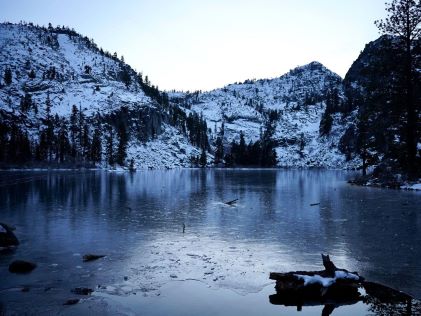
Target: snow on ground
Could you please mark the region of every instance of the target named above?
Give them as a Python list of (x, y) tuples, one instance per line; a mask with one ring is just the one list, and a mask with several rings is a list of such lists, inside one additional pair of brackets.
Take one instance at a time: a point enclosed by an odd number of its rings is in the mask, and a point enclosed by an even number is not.
[[(188, 140), (176, 129), (168, 125), (164, 125), (164, 133), (158, 136), (157, 138), (145, 143), (133, 142), (128, 146), (128, 161), (134, 159), (136, 169), (151, 169), (172, 168), (191, 167), (190, 156), (200, 156), (201, 153), (199, 149), (189, 144)], [(208, 162), (212, 160), (212, 156), (208, 156)]]
[[(313, 62), (307, 65), (297, 68), (278, 78), (258, 80), (249, 80), (243, 83), (232, 84), (220, 89), (202, 93), (183, 94), (179, 92), (170, 94), (171, 99), (179, 101), (184, 98), (184, 105), (197, 113), (202, 114), (212, 132), (212, 139), (215, 139), (223, 121), (225, 125), (225, 143), (228, 148), (232, 140), (239, 141), (240, 131), (244, 134), (246, 143), (257, 141), (264, 127), (265, 118), (262, 112), (270, 109), (279, 111), (280, 117), (276, 124), (276, 129), (274, 138), (279, 144), (276, 150), (278, 157), (278, 167), (295, 167), (356, 168), (360, 163), (356, 160), (348, 162), (338, 148), (339, 141), (347, 127), (352, 123), (353, 114), (348, 118), (343, 118), (338, 114), (333, 117), (334, 121), (331, 133), (327, 136), (320, 137), (319, 132), (320, 122), (326, 107), (325, 100), (327, 90), (334, 88), (342, 94), (341, 78), (319, 63)], [(305, 148), (300, 149), (302, 142)]]
[[(99, 111), (103, 114), (117, 109), (123, 105), (134, 107), (140, 104), (152, 103), (150, 99), (146, 97), (138, 85), (132, 85), (129, 90), (117, 78), (120, 68), (119, 62), (101, 55), (98, 51), (88, 48), (80, 37), (71, 37), (66, 34), (57, 34), (57, 41), (58, 47), (46, 43), (46, 33), (34, 27), (0, 24), (0, 69), (2, 74), (5, 67), (11, 67), (13, 74), (13, 82), (11, 86), (7, 86), (0, 90), (0, 101), (4, 109), (18, 113), (19, 109), (20, 99), (23, 94), (21, 87), (31, 93), (33, 102), (37, 104), (40, 115), (43, 115), (48, 91), (49, 92), (52, 106), (51, 113), (65, 116), (70, 115), (73, 104), (84, 110), (86, 115), (91, 115)], [(54, 79), (43, 78), (43, 74), (47, 72), (54, 67), (58, 77)], [(28, 76), (29, 70), (34, 70), (36, 78), (31, 80)], [(85, 66), (91, 67), (91, 72), (85, 73)]]
[[(69, 118), (73, 105), (82, 110), (85, 116), (89, 117), (98, 113), (102, 115), (111, 113), (124, 106), (130, 109), (157, 108), (157, 104), (145, 95), (134, 77), (129, 89), (118, 79), (121, 71), (121, 62), (100, 54), (98, 50), (88, 47), (86, 42), (82, 37), (72, 35), (51, 33), (36, 27), (11, 24), (0, 24), (0, 74), (7, 68), (11, 68), (13, 80), (12, 85), (4, 86), (0, 89), (0, 109), (19, 117), (23, 117), (20, 107), (21, 98), (27, 90), (31, 95), (32, 101), (37, 107), (37, 111), (30, 109), (26, 114), (33, 127), (28, 129), (28, 135), (36, 142), (39, 133), (38, 128), (42, 123), (42, 119), (45, 115), (46, 103), (48, 94), (51, 104), (51, 114)], [(133, 140), (128, 149), (128, 159), (135, 158), (138, 169), (159, 168), (190, 167), (190, 155), (198, 156), (200, 152), (189, 144), (188, 140), (175, 129), (169, 126), (165, 126), (163, 135), (144, 144)], [(48, 79), (48, 73), (51, 69), (55, 69), (56, 75), (54, 79)], [(32, 69), (37, 77), (31, 79), (28, 75)], [(88, 73), (85, 67), (90, 67)]]
[(408, 190), (421, 191), (421, 182), (419, 183), (417, 183), (409, 184), (401, 186), (401, 189)]

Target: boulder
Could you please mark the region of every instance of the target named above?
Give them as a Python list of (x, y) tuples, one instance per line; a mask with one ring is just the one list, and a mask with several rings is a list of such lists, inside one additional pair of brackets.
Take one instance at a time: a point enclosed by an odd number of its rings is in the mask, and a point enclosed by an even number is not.
[(77, 287), (79, 288), (75, 288), (71, 290), (71, 292), (77, 295), (90, 295), (93, 291), (93, 290), (89, 288)]
[(26, 274), (31, 272), (38, 266), (34, 263), (21, 260), (14, 260), (9, 266), (9, 272), (19, 274)]

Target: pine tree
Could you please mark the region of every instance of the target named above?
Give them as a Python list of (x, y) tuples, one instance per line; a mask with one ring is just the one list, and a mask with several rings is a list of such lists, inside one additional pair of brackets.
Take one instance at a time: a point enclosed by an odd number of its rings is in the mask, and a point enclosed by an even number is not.
[(68, 131), (67, 124), (65, 119), (62, 119), (61, 122), (58, 137), (58, 161), (62, 163), (66, 161), (66, 158), (70, 151), (70, 143), (68, 137)]
[(207, 156), (206, 151), (203, 147), (201, 153), (199, 161), (199, 163), (201, 167), (206, 167), (207, 163)]
[(119, 141), (117, 151), (116, 160), (118, 164), (122, 166), (125, 165), (125, 160), (127, 156), (127, 152), (128, 136), (126, 129), (126, 128), (123, 122), (121, 122), (118, 129), (118, 133)]
[(368, 127), (369, 121), (368, 114), (365, 112), (360, 110), (358, 117), (357, 131), (356, 148), (359, 156), (360, 156), (362, 163), (362, 175), (366, 176), (367, 172), (367, 168), (371, 165), (376, 161), (373, 155), (371, 154), (375, 148), (374, 141), (374, 136), (371, 136)]
[(243, 131), (240, 131), (240, 139), (238, 148), (238, 152), (237, 163), (240, 165), (246, 165), (247, 161), (246, 150), (246, 145)]
[(20, 107), (22, 112), (26, 113), (32, 106), (32, 99), (30, 94), (26, 93), (25, 94), (25, 95), (21, 97)]
[(88, 125), (85, 123), (83, 127), (82, 145), (83, 151), (83, 157), (85, 160), (89, 160), (90, 159), (91, 145), (91, 141), (89, 129)]
[(12, 82), (12, 72), (10, 68), (6, 68), (4, 72), (4, 82), (6, 85), (10, 85)]
[(70, 133), (71, 143), (72, 147), (71, 154), (74, 159), (77, 157), (77, 153), (79, 152), (77, 144), (77, 137), (79, 129), (78, 126), (78, 110), (75, 104), (74, 106), (73, 104), (70, 119)]
[(51, 105), (50, 94), (51, 93), (47, 92), (47, 96), (45, 106), (45, 111), (46, 115), (45, 117), (47, 121), (50, 120), (51, 120)]
[(338, 91), (335, 89), (331, 89), (333, 90), (329, 90), (326, 96), (326, 107), (325, 111), (322, 116), (320, 123), (319, 130), (319, 134), (320, 136), (324, 136), (329, 135), (332, 127), (333, 123), (332, 113), (339, 110), (339, 100)]
[(392, 0), (392, 3), (386, 3), (386, 10), (388, 14), (387, 18), (383, 20), (375, 21), (376, 25), (382, 33), (397, 36), (401, 41), (401, 45), (405, 52), (405, 66), (402, 74), (405, 82), (404, 96), (406, 119), (406, 131), (403, 136), (406, 141), (406, 153), (407, 157), (406, 166), (408, 173), (414, 176), (417, 168), (416, 164), (417, 144), (418, 140), (417, 129), (419, 124), (418, 113), (421, 110), (419, 105), (417, 106), (414, 100), (414, 81), (415, 77), (414, 62), (414, 53), (413, 51), (414, 45), (421, 37), (421, 0)]
[(326, 136), (330, 134), (332, 128), (333, 122), (332, 114), (328, 111), (326, 110), (323, 114), (320, 122), (319, 133), (320, 136)]
[(92, 138), (92, 143), (91, 147), (90, 160), (96, 163), (100, 162), (101, 161), (102, 153), (102, 132), (99, 113), (98, 112), (95, 119), (94, 130)]
[(136, 171), (135, 164), (134, 165), (134, 160), (132, 157), (130, 160), (129, 167), (129, 171), (133, 172)]
[(85, 155), (87, 152), (85, 145), (85, 139), (84, 139), (86, 120), (85, 116), (80, 105), (79, 108), (77, 122), (77, 139), (80, 157), (83, 159), (87, 158), (86, 157)]
[(215, 164), (217, 164), (221, 162), (224, 156), (224, 147), (223, 143), (225, 130), (224, 123), (225, 122), (222, 122), (221, 127), (218, 134), (215, 144), (216, 148), (215, 153)]
[(48, 91), (45, 106), (45, 126), (46, 124), (45, 134), (46, 148), (48, 161), (51, 162), (52, 160), (53, 155), (54, 151), (54, 141), (55, 143), (54, 134), (54, 121), (51, 115), (51, 104), (50, 95)]
[(33, 69), (29, 72), (28, 77), (31, 79), (35, 79), (36, 77), (35, 71)]
[(305, 140), (304, 132), (300, 134), (299, 145), (299, 154), (302, 159), (304, 156)]
[(114, 133), (112, 125), (109, 124), (107, 127), (106, 147), (106, 151), (107, 161), (110, 166), (113, 166), (115, 162), (114, 155)]

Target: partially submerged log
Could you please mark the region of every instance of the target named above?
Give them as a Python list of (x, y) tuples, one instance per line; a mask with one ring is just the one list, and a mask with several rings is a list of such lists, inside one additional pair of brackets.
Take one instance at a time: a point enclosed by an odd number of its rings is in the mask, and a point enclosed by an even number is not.
[(405, 293), (391, 288), (386, 286), (379, 283), (364, 281), (362, 284), (367, 294), (374, 297), (378, 300), (383, 303), (402, 303), (410, 301), (414, 298), (413, 297)]
[(101, 258), (105, 257), (105, 255), (87, 254), (83, 256), (83, 262), (88, 262), (97, 260)]
[(71, 299), (67, 300), (64, 304), (63, 302), (63, 305), (74, 305), (78, 303), (79, 303), (80, 299)]
[(306, 290), (309, 288), (317, 288), (320, 290), (334, 286), (339, 287), (355, 287), (357, 288), (364, 279), (355, 272), (350, 272), (344, 269), (338, 269), (326, 254), (326, 256), (322, 254), (323, 264), (326, 270), (320, 271), (300, 271), (285, 273), (271, 273), (269, 278), (276, 281), (276, 290), (290, 290), (301, 291)]
[(232, 205), (236, 204), (236, 202), (240, 199), (236, 199), (229, 201), (226, 202), (224, 203), (230, 206), (234, 206)]
[(271, 304), (290, 306), (297, 306), (298, 310), (301, 310), (302, 306), (327, 305), (333, 304), (334, 306), (354, 304), (362, 299), (361, 295), (358, 290), (361, 283), (364, 279), (355, 272), (350, 272), (344, 269), (338, 269), (330, 259), (328, 255), (322, 255), (323, 263), (325, 270), (319, 271), (298, 271), (286, 273), (270, 273), (270, 279), (276, 280), (276, 284), (275, 288), (278, 293), (269, 297)]
[(13, 232), (16, 229), (4, 223), (0, 223), (0, 247), (4, 248), (11, 247), (19, 245), (19, 242), (17, 238)]
[[(388, 304), (405, 304), (407, 310), (411, 310), (412, 303), (414, 298), (407, 294), (377, 283), (365, 281), (363, 277), (359, 276), (357, 272), (350, 272), (344, 269), (337, 268), (327, 255), (322, 254), (323, 264), (326, 270), (318, 271), (299, 271), (284, 273), (270, 273), (270, 279), (277, 281), (275, 287), (277, 294), (269, 296), (270, 302), (275, 305), (294, 306), (299, 310), (304, 306), (310, 306), (325, 305), (322, 315), (330, 315), (333, 310), (331, 307), (338, 307), (344, 305), (351, 305), (361, 301), (369, 305), (372, 301)], [(359, 288), (364, 288), (366, 293), (364, 296), (359, 292)]]

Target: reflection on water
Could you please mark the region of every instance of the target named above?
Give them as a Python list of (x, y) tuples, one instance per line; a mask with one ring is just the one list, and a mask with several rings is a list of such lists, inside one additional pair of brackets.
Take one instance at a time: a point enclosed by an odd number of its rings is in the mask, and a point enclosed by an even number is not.
[[(418, 263), (421, 253), (420, 193), (354, 187), (345, 183), (350, 174), (337, 171), (231, 170), (174, 170), (139, 172), (135, 174), (96, 172), (0, 172), (0, 221), (15, 225), (21, 244), (14, 253), (0, 255), (1, 291), (0, 300), (6, 308), (13, 310), (29, 308), (36, 299), (40, 310), (51, 309), (69, 298), (71, 288), (82, 286), (93, 287), (102, 286), (99, 291), (105, 295), (131, 295), (136, 292), (165, 305), (164, 291), (168, 282), (195, 279), (218, 291), (233, 290), (237, 293), (248, 296), (268, 288), (270, 271), (315, 270), (320, 269), (320, 252), (329, 253), (337, 266), (360, 272), (366, 278), (384, 283), (421, 297), (421, 267)], [(32, 260), (39, 266), (31, 275), (18, 276), (7, 273), (7, 265), (16, 258)], [(107, 254), (106, 258), (87, 264), (82, 262), (81, 256), (86, 253)], [(267, 305), (267, 295), (257, 295), (260, 308)], [(222, 202), (239, 198), (237, 207), (229, 207)], [(18, 289), (24, 285), (32, 289), (23, 295)], [(182, 232), (183, 222), (187, 230)]]

